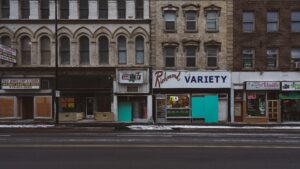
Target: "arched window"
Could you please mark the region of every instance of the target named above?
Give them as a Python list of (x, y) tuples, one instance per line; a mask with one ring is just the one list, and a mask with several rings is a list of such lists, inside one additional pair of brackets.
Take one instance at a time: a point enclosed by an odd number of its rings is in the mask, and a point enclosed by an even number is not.
[(136, 57), (136, 64), (144, 64), (144, 38), (142, 36), (138, 36), (135, 41)]
[(118, 63), (121, 64), (126, 64), (127, 62), (127, 58), (126, 43), (126, 38), (124, 36), (120, 36), (119, 38), (118, 36)]
[(49, 19), (49, 0), (41, 0), (40, 4), (41, 16), (42, 19)]
[(10, 3), (9, 5), (10, 0), (2, 0), (0, 6), (1, 4), (1, 18), (9, 18), (10, 12)]
[(88, 9), (89, 5), (88, 3), (89, 1), (87, 0), (79, 0), (79, 18), (82, 19), (88, 19), (89, 13), (89, 7)]
[(101, 36), (99, 39), (99, 64), (108, 64), (109, 62), (109, 42), (107, 37), (105, 36)]
[(69, 0), (60, 0), (60, 19), (68, 19), (69, 17)]
[(31, 63), (31, 41), (29, 37), (27, 36), (23, 36), (20, 41), (21, 41), (21, 63), (24, 65), (30, 65)]
[(41, 60), (41, 64), (44, 65), (50, 65), (51, 59), (51, 53), (50, 44), (50, 40), (47, 36), (43, 36), (40, 40), (40, 44)]
[[(0, 39), (0, 44), (8, 47), (11, 47), (11, 40), (9, 36), (2, 36)], [(0, 64), (6, 63), (6, 61), (4, 61), (0, 60)]]
[(60, 38), (60, 45), (59, 49), (60, 59), (60, 64), (65, 65), (71, 64), (70, 63), (70, 41), (68, 37), (64, 36)]
[(89, 64), (89, 39), (85, 36), (81, 36), (83, 37), (80, 37), (79, 41), (80, 49), (80, 64)]
[(21, 13), (21, 19), (28, 19), (29, 17), (30, 12), (29, 7), (29, 0), (21, 0), (20, 3), (21, 1), (20, 5)]

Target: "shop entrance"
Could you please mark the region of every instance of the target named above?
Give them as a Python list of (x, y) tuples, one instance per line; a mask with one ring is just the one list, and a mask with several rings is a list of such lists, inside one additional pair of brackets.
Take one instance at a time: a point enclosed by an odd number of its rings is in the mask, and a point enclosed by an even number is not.
[(29, 97), (25, 96), (27, 97), (21, 97), (20, 99), (21, 103), (21, 107), (22, 117), (24, 119), (33, 119), (34, 110), (33, 103), (33, 97)]
[(279, 101), (277, 100), (269, 100), (267, 101), (268, 113), (269, 117), (269, 121), (278, 121), (279, 119)]
[(87, 97), (86, 100), (86, 117), (88, 118), (92, 118), (94, 114), (94, 106), (95, 98), (93, 97)]
[(295, 121), (299, 122), (300, 120), (300, 100), (293, 99), (295, 100), (289, 99), (291, 100), (282, 100), (283, 104), (282, 102), (282, 108), (283, 120), (286, 121)]

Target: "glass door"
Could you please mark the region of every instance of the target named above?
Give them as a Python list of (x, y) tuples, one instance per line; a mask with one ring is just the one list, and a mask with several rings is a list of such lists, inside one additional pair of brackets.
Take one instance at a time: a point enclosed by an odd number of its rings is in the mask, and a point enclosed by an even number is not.
[(267, 101), (268, 105), (267, 104), (268, 109), (269, 121), (277, 121), (281, 120), (279, 118), (279, 101), (277, 100), (269, 100)]

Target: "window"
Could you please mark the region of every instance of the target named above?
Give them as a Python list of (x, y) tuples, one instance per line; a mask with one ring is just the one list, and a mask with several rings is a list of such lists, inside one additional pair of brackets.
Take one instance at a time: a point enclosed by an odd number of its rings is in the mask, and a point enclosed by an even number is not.
[(41, 18), (44, 19), (49, 19), (49, 0), (41, 0), (41, 9), (40, 7), (41, 11)]
[[(11, 47), (11, 40), (9, 36), (2, 36), (0, 39), (0, 44), (5, 45), (3, 46)], [(4, 64), (5, 62), (6, 61), (0, 60), (0, 64)]]
[(118, 16), (119, 19), (125, 19), (126, 17), (126, 0), (117, 0)]
[(68, 19), (69, 17), (69, 0), (60, 0), (60, 19)]
[(138, 36), (135, 41), (136, 55), (136, 64), (144, 64), (144, 38), (142, 36)]
[(50, 65), (51, 59), (51, 53), (50, 44), (50, 40), (47, 36), (43, 36), (40, 40), (40, 44), (41, 56), (41, 64), (44, 65)]
[(247, 114), (250, 116), (266, 116), (266, 94), (263, 92), (247, 92)]
[(0, 6), (1, 4), (1, 18), (9, 18), (10, 12), (10, 2), (9, 4), (10, 0), (2, 0)]
[(80, 64), (85, 65), (90, 63), (89, 56), (89, 40), (86, 36), (82, 36), (82, 38), (81, 36), (79, 40), (80, 50)]
[(165, 26), (165, 30), (168, 31), (175, 31), (176, 29), (176, 23), (175, 25), (176, 19), (176, 11), (164, 11)]
[(292, 48), (291, 51), (291, 59), (296, 62), (299, 62), (300, 60), (300, 48)]
[(164, 47), (165, 61), (165, 66), (168, 67), (174, 67), (175, 65), (175, 53), (176, 47), (174, 46), (166, 46)]
[(70, 63), (70, 41), (68, 37), (64, 36), (60, 38), (59, 55), (60, 53), (60, 64), (65, 65), (71, 64)]
[(136, 14), (136, 19), (143, 19), (144, 17), (144, 0), (136, 0), (135, 3), (135, 8), (136, 12), (135, 10)]
[(126, 64), (127, 62), (127, 55), (126, 38), (124, 36), (120, 36), (118, 39), (118, 63), (121, 64)]
[(108, 0), (99, 0), (99, 18), (102, 19), (108, 19)]
[(88, 3), (89, 1), (87, 0), (79, 0), (79, 18), (82, 19), (88, 19), (89, 13), (89, 7), (88, 9), (89, 5)]
[(24, 65), (30, 65), (31, 63), (31, 42), (29, 37), (25, 36), (23, 36), (20, 41), (21, 43), (21, 63)]
[(267, 32), (277, 32), (279, 27), (279, 16), (278, 12), (268, 12), (267, 15)]
[(300, 11), (295, 11), (291, 13), (291, 31), (294, 32), (300, 32)]
[(207, 63), (207, 67), (217, 67), (217, 62), (218, 50), (218, 46), (208, 46), (206, 47)]
[(268, 49), (267, 50), (267, 68), (275, 68), (277, 67), (277, 63), (278, 55), (279, 53), (277, 48), (270, 48)]
[(21, 14), (21, 19), (28, 19), (29, 17), (30, 12), (29, 9), (29, 0), (20, 0), (20, 4)]
[(187, 56), (186, 61), (186, 66), (189, 67), (195, 67), (196, 65), (196, 51), (197, 47), (195, 46), (187, 46), (186, 49), (186, 58)]
[(252, 12), (243, 12), (243, 32), (254, 32), (254, 13)]
[(243, 57), (242, 60), (243, 58), (243, 68), (248, 69), (246, 68), (251, 68), (249, 69), (253, 68), (254, 56), (254, 49), (246, 48), (248, 49), (243, 49), (242, 53)]
[(186, 31), (196, 31), (197, 29), (197, 18), (196, 11), (187, 11), (185, 12), (186, 24)]
[(216, 11), (207, 11), (206, 18), (206, 31), (217, 31), (218, 29), (218, 12)]
[(109, 62), (109, 42), (107, 37), (105, 36), (101, 36), (99, 39), (99, 64), (108, 64)]

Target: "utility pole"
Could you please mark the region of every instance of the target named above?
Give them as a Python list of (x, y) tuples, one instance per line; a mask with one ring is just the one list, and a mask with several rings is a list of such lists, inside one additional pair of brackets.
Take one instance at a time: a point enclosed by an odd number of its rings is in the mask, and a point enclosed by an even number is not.
[(58, 28), (57, 29), (58, 25), (57, 12), (58, 12), (57, 7), (58, 7), (57, 0), (55, 0), (55, 95), (54, 93), (55, 97), (55, 109), (56, 111), (55, 122), (58, 126), (59, 122), (59, 102), (58, 98), (59, 99), (57, 95), (58, 89), (58, 36), (57, 32)]

